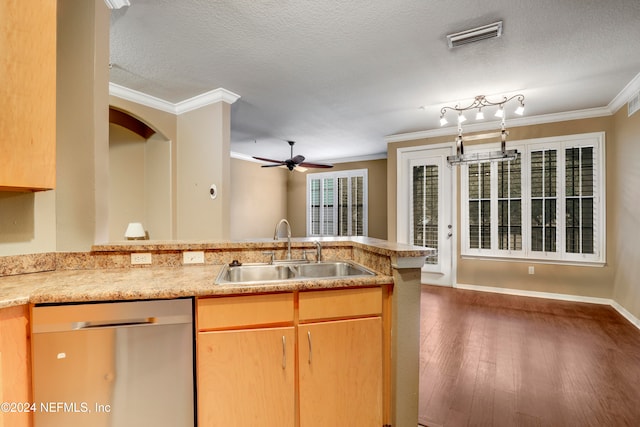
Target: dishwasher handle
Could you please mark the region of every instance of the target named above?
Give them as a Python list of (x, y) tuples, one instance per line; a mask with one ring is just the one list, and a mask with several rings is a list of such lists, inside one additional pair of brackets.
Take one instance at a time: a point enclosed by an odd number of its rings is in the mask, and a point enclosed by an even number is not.
[(92, 329), (107, 328), (121, 327), (132, 326), (137, 326), (152, 325), (157, 323), (157, 317), (146, 317), (148, 318), (126, 319), (115, 321), (94, 321), (78, 322), (74, 322), (72, 330)]

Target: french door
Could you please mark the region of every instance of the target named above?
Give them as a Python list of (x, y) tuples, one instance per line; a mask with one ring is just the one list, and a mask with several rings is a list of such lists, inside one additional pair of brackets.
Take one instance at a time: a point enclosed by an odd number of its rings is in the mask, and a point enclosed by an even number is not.
[(454, 149), (449, 144), (398, 149), (398, 169), (397, 242), (436, 249), (436, 254), (428, 258), (422, 270), (422, 283), (449, 286), (453, 285), (455, 240), (454, 213), (454, 170), (447, 165), (446, 158)]

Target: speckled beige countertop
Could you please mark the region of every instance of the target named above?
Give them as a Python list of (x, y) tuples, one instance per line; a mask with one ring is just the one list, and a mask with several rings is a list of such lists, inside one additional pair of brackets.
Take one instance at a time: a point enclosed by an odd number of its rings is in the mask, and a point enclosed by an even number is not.
[[(282, 251), (286, 246), (286, 241), (267, 240), (244, 242), (126, 242), (96, 246), (88, 253), (60, 256), (55, 270), (0, 276), (0, 308), (29, 303), (44, 303), (173, 298), (193, 296), (204, 296), (335, 288), (378, 285), (393, 283), (391, 268), (394, 262), (400, 264), (397, 260), (423, 260), (432, 250), (367, 238), (346, 239), (342, 238), (321, 238), (326, 259), (348, 259), (376, 271), (376, 276), (334, 279), (293, 280), (247, 285), (216, 285), (215, 280), (223, 264), (239, 258), (242, 263), (264, 261), (263, 250), (277, 249), (278, 259), (282, 259)], [(155, 262), (150, 266), (132, 267), (128, 264), (131, 252), (152, 251)], [(204, 250), (206, 263), (202, 265), (181, 265), (182, 251)], [(292, 252), (312, 249), (314, 239), (292, 239)], [(47, 269), (52, 269), (49, 261)]]
[(72, 270), (9, 276), (0, 278), (0, 307), (29, 303), (79, 302), (94, 301), (175, 298), (181, 297), (276, 292), (310, 289), (317, 289), (387, 284), (392, 282), (392, 277), (383, 275), (372, 277), (360, 277), (337, 280), (333, 279), (319, 280), (293, 280), (277, 282), (266, 282), (249, 285), (215, 285), (215, 279), (222, 266), (199, 266), (156, 267), (141, 269), (83, 270)]

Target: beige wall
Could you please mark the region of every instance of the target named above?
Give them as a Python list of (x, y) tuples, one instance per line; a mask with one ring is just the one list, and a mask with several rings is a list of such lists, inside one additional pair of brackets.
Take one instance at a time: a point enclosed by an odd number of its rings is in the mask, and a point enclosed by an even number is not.
[[(457, 258), (457, 283), (483, 286), (604, 298), (612, 298), (617, 253), (615, 240), (611, 235), (617, 208), (613, 195), (618, 191), (611, 178), (617, 169), (612, 155), (617, 143), (615, 130), (611, 116), (593, 119), (579, 120), (509, 129), (510, 133), (509, 140), (518, 140), (602, 131), (606, 132), (607, 180), (606, 190), (607, 196), (607, 265), (603, 267), (583, 267), (549, 264), (535, 264), (535, 275), (528, 275), (529, 262), (495, 261)], [(441, 137), (389, 144), (389, 169), (388, 184), (390, 189), (395, 189), (397, 185), (397, 149), (401, 147), (424, 145), (449, 141), (454, 137)], [(390, 194), (388, 218), (389, 235), (396, 239), (396, 204), (395, 191), (391, 190)], [(460, 229), (460, 216), (458, 208), (457, 221), (457, 229)], [(460, 249), (458, 240), (458, 255)]]
[[(340, 163), (335, 165), (330, 171), (338, 171), (358, 169), (368, 169), (368, 236), (387, 240), (387, 162), (385, 158), (380, 160)], [(293, 172), (289, 173), (289, 178), (287, 199), (288, 201), (287, 214), (292, 227), (292, 231), (295, 236), (306, 236), (306, 176), (315, 172), (311, 169), (304, 173)], [(318, 172), (326, 172), (326, 170), (318, 170)]]
[(172, 238), (171, 173), (171, 142), (164, 139), (160, 134), (156, 133), (147, 140), (135, 133), (118, 125), (110, 124), (109, 132), (109, 241), (123, 240), (126, 227), (131, 222), (138, 222), (142, 223), (150, 239), (159, 240), (167, 240)]
[(106, 241), (108, 232), (107, 214), (108, 194), (107, 188), (108, 164), (108, 111), (109, 13), (103, 2), (96, 0), (92, 2), (78, 2), (70, 0), (60, 0), (58, 5), (57, 114), (57, 181), (56, 196), (57, 240), (56, 247), (58, 251), (86, 251), (97, 241)]
[[(230, 105), (224, 102), (219, 102), (182, 114), (178, 116), (177, 167), (177, 238), (182, 239), (229, 239), (230, 230)], [(217, 186), (217, 199), (211, 199), (209, 191), (212, 184)]]
[[(125, 112), (130, 115), (135, 117), (157, 132), (149, 139), (163, 146), (157, 148), (154, 153), (148, 153), (147, 164), (151, 168), (149, 156), (160, 157), (156, 159), (166, 165), (167, 170), (155, 170), (154, 174), (161, 179), (155, 191), (151, 191), (150, 196), (153, 200), (148, 202), (148, 209), (167, 209), (166, 211), (151, 213), (147, 210), (147, 216), (150, 222), (159, 223), (155, 226), (149, 224), (149, 229), (153, 231), (152, 239), (154, 235), (163, 236), (157, 238), (172, 239), (177, 236), (177, 143), (178, 139), (177, 116), (163, 111), (119, 98), (111, 95), (108, 101), (110, 105)], [(165, 229), (164, 221), (169, 221), (169, 230)], [(160, 215), (161, 219), (153, 218)], [(166, 188), (157, 188), (164, 185)], [(151, 181), (151, 176), (146, 178)]]
[(640, 240), (640, 112), (636, 112), (633, 116), (627, 118), (627, 109), (623, 108), (613, 117), (616, 131), (616, 143), (614, 149), (607, 153), (610, 161), (614, 166), (608, 175), (610, 192), (608, 196), (615, 209), (607, 212), (611, 226), (608, 230), (608, 237), (614, 248), (616, 256), (611, 262), (615, 272), (613, 299), (638, 319), (640, 316), (640, 250), (637, 245)]
[(280, 219), (287, 217), (287, 183), (289, 171), (282, 168), (261, 168), (259, 163), (236, 159), (231, 159), (231, 227), (230, 238), (236, 240), (255, 238), (273, 238), (275, 226)]
[(111, 124), (109, 128), (110, 135), (109, 164), (110, 171), (109, 192), (109, 241), (124, 240), (124, 232), (129, 222), (140, 222), (148, 229), (145, 216), (145, 187), (144, 183), (145, 177), (145, 148), (146, 140), (134, 133), (120, 126)]

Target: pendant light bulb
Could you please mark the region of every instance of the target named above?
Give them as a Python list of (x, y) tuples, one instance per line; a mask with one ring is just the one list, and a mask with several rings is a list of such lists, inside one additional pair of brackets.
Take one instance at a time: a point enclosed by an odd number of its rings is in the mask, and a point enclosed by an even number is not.
[(467, 120), (465, 116), (460, 111), (458, 118), (458, 123), (462, 123), (466, 121)]
[(448, 122), (446, 118), (445, 118), (443, 114), (440, 118), (440, 126), (443, 126), (447, 124)]
[(522, 103), (516, 108), (515, 113), (516, 114), (522, 116), (524, 112), (524, 104)]
[(479, 109), (476, 115), (475, 119), (478, 120), (484, 120), (484, 114), (481, 109)]
[(502, 118), (504, 116), (504, 112), (503, 107), (501, 104), (497, 111), (496, 109), (495, 117)]

